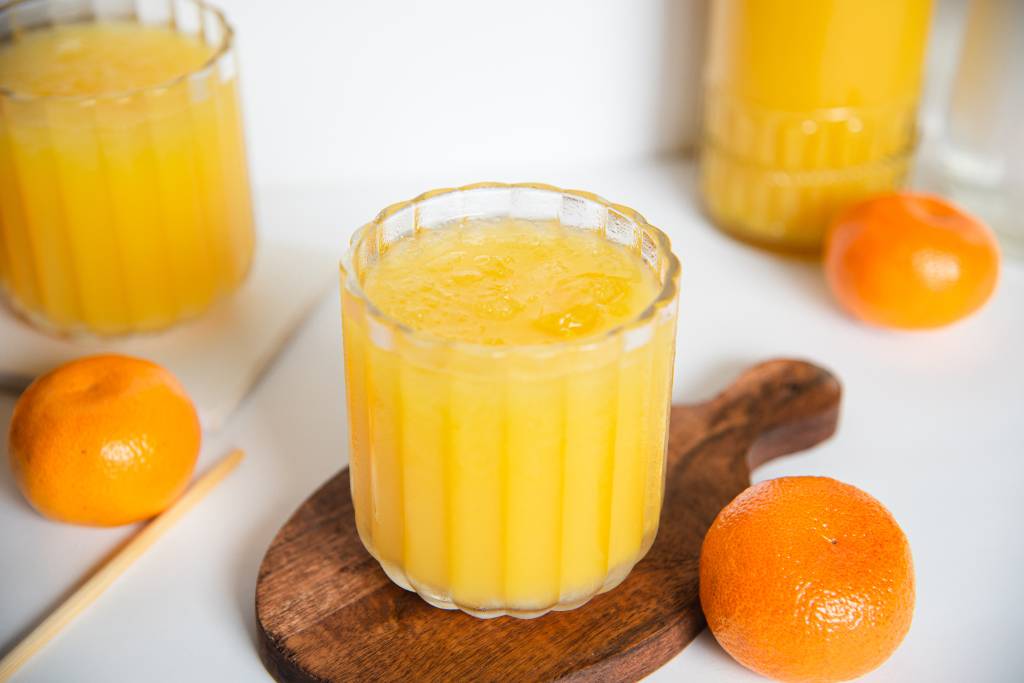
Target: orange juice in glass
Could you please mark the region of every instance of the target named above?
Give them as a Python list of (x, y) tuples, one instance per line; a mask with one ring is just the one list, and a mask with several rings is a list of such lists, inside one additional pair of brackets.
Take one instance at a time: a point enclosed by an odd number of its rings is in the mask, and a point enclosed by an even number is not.
[(701, 192), (709, 215), (720, 227), (746, 240), (791, 251), (818, 251), (827, 224), (835, 213), (868, 196), (899, 186), (905, 177), (916, 140), (916, 120), (932, 0), (712, 0), (705, 84), (704, 140), (701, 167)]
[(650, 546), (657, 531), (663, 491), (667, 422), (671, 396), (679, 269), (667, 238), (634, 211), (585, 193), (538, 185), (485, 184), (434, 192), (388, 208), (355, 235), (342, 267), (342, 318), (351, 443), (350, 476), (358, 530), (363, 543), (393, 581), (439, 607), (457, 608), (478, 616), (536, 616), (553, 609), (570, 609), (621, 582)]
[(59, 333), (113, 335), (160, 329), (201, 313), (244, 281), (253, 255), (254, 233), (231, 29), (220, 12), (198, 0), (115, 0), (99, 3), (71, 0), (19, 0), (0, 9), (0, 287), (13, 308), (39, 327)]

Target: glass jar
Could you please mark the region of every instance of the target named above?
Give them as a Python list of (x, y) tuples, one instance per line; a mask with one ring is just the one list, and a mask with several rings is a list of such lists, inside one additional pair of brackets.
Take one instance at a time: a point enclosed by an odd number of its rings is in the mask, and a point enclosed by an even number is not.
[[(113, 0), (101, 4), (79, 0), (19, 0), (0, 9), (0, 288), (15, 311), (43, 330), (65, 334), (115, 335), (159, 329), (200, 314), (243, 282), (253, 257), (254, 231), (239, 102), (232, 30), (219, 11), (198, 0)], [(42, 90), (20, 89), (8, 85), (27, 58), (51, 58), (91, 37), (94, 46), (119, 40), (133, 40), (143, 56), (150, 43), (184, 36), (208, 58), (155, 85), (113, 91), (83, 92), (58, 81), (45, 82)], [(93, 52), (75, 58), (98, 61), (91, 73), (101, 74), (104, 56)]]
[(932, 0), (802, 0), (794, 2), (762, 2), (758, 0), (713, 0), (705, 84), (705, 117), (701, 169), (701, 192), (706, 210), (716, 225), (742, 239), (787, 251), (819, 251), (828, 222), (838, 212), (865, 197), (895, 188), (903, 182), (916, 141), (916, 117)]
[[(430, 604), (485, 617), (505, 615), (527, 617), (575, 607), (620, 583), (651, 546), (658, 527), (664, 484), (667, 426), (671, 397), (679, 267), (666, 236), (630, 209), (586, 193), (539, 185), (481, 184), (457, 189), (434, 191), (388, 208), (355, 234), (341, 268), (343, 334), (351, 445), (350, 474), (357, 526), (362, 542), (395, 583), (422, 596)], [(464, 218), (508, 218), (548, 221), (597, 233), (637, 253), (661, 282), (658, 297), (629, 323), (597, 336), (530, 346), (493, 346), (439, 339), (411, 329), (382, 314), (360, 288), (365, 273), (395, 241), (419, 231), (435, 229)]]
[(966, 28), (946, 119), (944, 137), (940, 150), (941, 181), (937, 189), (988, 222), (997, 233), (1005, 253), (1024, 259), (1024, 128), (1020, 124), (1020, 115), (1024, 108), (1024, 4), (1018, 0), (970, 0)]

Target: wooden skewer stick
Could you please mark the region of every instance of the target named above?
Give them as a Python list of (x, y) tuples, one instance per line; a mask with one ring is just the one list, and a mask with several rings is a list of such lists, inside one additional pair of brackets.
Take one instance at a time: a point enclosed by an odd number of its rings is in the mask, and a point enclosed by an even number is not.
[(19, 668), (107, 589), (121, 573), (139, 557), (165, 532), (233, 470), (244, 456), (244, 451), (235, 448), (202, 476), (166, 510), (148, 524), (26, 637), (0, 660), (0, 683), (8, 681)]

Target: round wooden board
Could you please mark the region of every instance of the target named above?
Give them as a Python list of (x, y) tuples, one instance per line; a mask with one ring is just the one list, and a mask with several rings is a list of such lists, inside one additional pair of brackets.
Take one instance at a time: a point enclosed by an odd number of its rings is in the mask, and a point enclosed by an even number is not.
[(841, 386), (826, 370), (801, 361), (777, 360), (754, 366), (717, 397), (703, 404), (672, 406), (665, 499), (658, 536), (651, 550), (620, 586), (573, 611), (553, 612), (531, 621), (504, 617), (487, 621), (430, 606), (414, 594), (393, 585), (363, 548), (356, 532), (347, 469), (340, 472), (304, 502), (273, 540), (260, 567), (255, 597), (261, 656), (268, 671), (279, 681), (432, 680), (516, 681), (531, 680), (636, 680), (651, 672), (685, 647), (705, 625), (698, 599), (698, 559), (703, 536), (719, 510), (750, 484), (750, 469), (767, 460), (813, 446), (835, 432)]

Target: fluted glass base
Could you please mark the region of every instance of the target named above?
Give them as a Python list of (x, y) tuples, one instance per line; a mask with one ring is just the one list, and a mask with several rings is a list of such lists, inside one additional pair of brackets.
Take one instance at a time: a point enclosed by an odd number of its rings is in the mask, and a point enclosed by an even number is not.
[(614, 589), (625, 580), (634, 567), (646, 554), (653, 543), (654, 535), (642, 545), (641, 551), (633, 561), (621, 564), (609, 570), (603, 583), (595, 589), (573, 592), (560, 596), (558, 601), (545, 606), (532, 606), (517, 608), (513, 606), (498, 608), (480, 607), (456, 601), (451, 594), (443, 589), (422, 584), (410, 578), (398, 564), (380, 560), (364, 542), (368, 550), (374, 557), (390, 580), (401, 588), (415, 593), (432, 606), (447, 610), (460, 610), (475, 617), (485, 619), (507, 616), (524, 619), (530, 619), (542, 616), (551, 611), (565, 611), (574, 609), (583, 605), (595, 596)]

